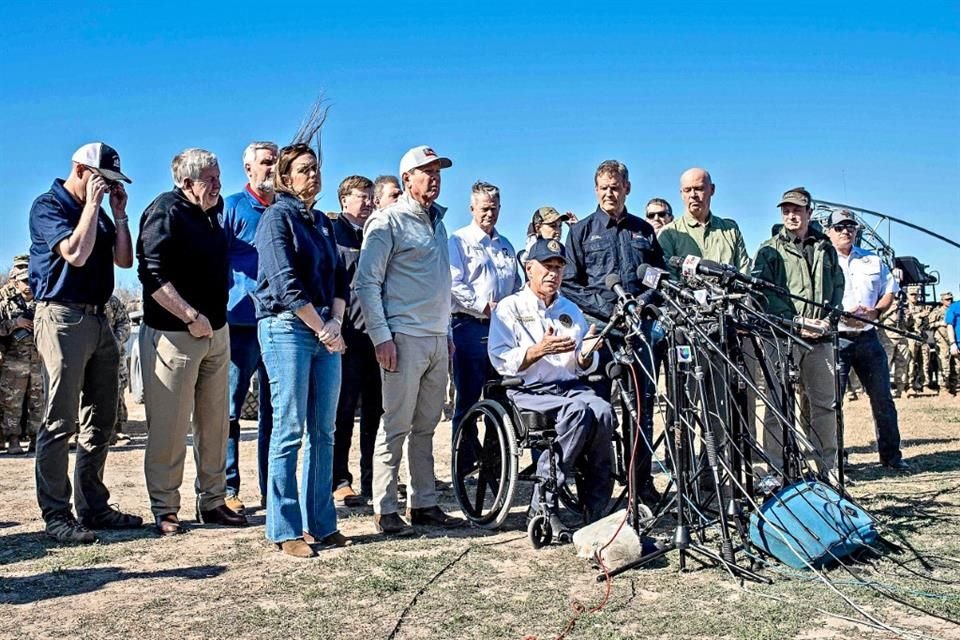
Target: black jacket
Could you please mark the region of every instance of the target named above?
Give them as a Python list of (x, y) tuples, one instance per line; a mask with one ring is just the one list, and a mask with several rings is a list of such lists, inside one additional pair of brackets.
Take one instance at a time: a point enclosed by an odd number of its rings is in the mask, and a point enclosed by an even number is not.
[(353, 292), (353, 288), (362, 241), (362, 229), (357, 229), (341, 214), (334, 223), (334, 230), (337, 246), (350, 286), (350, 293), (343, 325), (344, 331), (364, 332), (365, 328), (363, 317), (358, 298)]
[(570, 228), (566, 244), (567, 261), (562, 284), (562, 293), (588, 315), (605, 321), (610, 318), (617, 300), (616, 294), (606, 286), (605, 279), (610, 274), (618, 274), (625, 292), (636, 295), (645, 289), (637, 273), (638, 266), (645, 263), (658, 268), (665, 268), (663, 253), (653, 228), (649, 223), (625, 211), (619, 220), (615, 221), (598, 207), (596, 211)]
[(218, 219), (223, 207), (222, 199), (208, 212), (188, 200), (179, 188), (161, 194), (145, 209), (140, 222), (140, 231), (136, 246), (138, 262), (138, 275), (143, 287), (143, 322), (154, 329), (173, 331), (188, 331), (185, 322), (170, 313), (152, 298), (153, 293), (167, 283), (171, 283), (181, 297), (208, 319), (213, 329), (220, 329), (226, 322), (226, 310), (228, 294), (228, 262), (226, 241)]

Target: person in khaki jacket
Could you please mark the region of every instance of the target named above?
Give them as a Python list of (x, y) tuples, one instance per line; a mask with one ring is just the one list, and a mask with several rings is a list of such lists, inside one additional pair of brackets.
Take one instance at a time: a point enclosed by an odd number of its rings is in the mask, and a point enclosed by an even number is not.
[[(812, 197), (804, 187), (796, 187), (785, 192), (778, 205), (781, 211), (783, 227), (771, 238), (761, 244), (755, 260), (753, 275), (773, 283), (804, 299), (820, 302), (836, 307), (843, 305), (844, 279), (836, 251), (828, 237), (811, 227)], [(765, 294), (768, 313), (787, 318), (802, 317), (819, 331), (802, 330), (801, 337), (814, 347), (805, 353), (794, 347), (793, 358), (800, 370), (800, 392), (809, 403), (809, 424), (796, 424), (800, 450), (822, 478), (831, 480), (837, 464), (837, 407), (834, 383), (837, 368), (833, 358), (828, 310), (768, 290)], [(775, 470), (783, 469), (782, 428), (772, 412), (767, 412), (764, 421), (764, 450)], [(780, 398), (781, 390), (770, 388), (770, 396)], [(768, 353), (769, 358), (777, 357), (775, 353)]]

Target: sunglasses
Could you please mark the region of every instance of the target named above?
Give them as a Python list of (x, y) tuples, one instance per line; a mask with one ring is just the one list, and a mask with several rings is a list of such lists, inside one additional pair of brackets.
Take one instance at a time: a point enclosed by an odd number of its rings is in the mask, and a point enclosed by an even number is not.
[(654, 212), (646, 212), (646, 219), (652, 219), (656, 217), (663, 218), (670, 217), (673, 215), (667, 211), (656, 211)]
[(840, 224), (832, 226), (832, 229), (837, 232), (847, 232), (852, 233), (856, 232), (858, 226), (851, 224)]
[(120, 181), (114, 180), (108, 178), (96, 169), (91, 167), (87, 167), (88, 170), (95, 175), (101, 177), (109, 188), (113, 188), (120, 185)]

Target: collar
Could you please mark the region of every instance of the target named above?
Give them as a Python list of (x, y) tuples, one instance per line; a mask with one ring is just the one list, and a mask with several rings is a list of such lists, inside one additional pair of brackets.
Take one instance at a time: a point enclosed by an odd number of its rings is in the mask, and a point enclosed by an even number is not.
[(490, 235), (489, 235), (478, 226), (475, 221), (471, 220), (470, 224), (463, 228), (463, 233), (468, 239), (478, 243), (481, 243), (485, 241), (491, 242), (500, 238), (495, 227)]
[(342, 221), (342, 223), (346, 225), (354, 231), (359, 233), (363, 228), (362, 224), (359, 225), (353, 222), (344, 212), (340, 212), (337, 219)]
[(446, 208), (438, 205), (434, 202), (429, 208), (425, 208), (409, 194), (406, 190), (400, 197), (400, 200), (404, 201), (411, 211), (420, 215), (426, 215), (431, 221), (434, 226), (443, 218)]
[(520, 290), (519, 295), (527, 300), (528, 302), (536, 305), (538, 309), (545, 311), (550, 308), (554, 308), (561, 297), (559, 290), (550, 305), (546, 305), (543, 300), (534, 294), (529, 284), (529, 283)]
[(58, 178), (54, 180), (51, 188), (51, 192), (58, 201), (69, 211), (79, 213), (82, 209), (83, 205), (77, 202), (69, 192), (64, 188), (65, 180)]
[(199, 205), (194, 203), (187, 198), (182, 190), (178, 187), (174, 187), (173, 192), (180, 201), (186, 206), (190, 208), (192, 213), (207, 216), (219, 216), (223, 209), (223, 200), (222, 196), (218, 196), (217, 202), (210, 210), (203, 210)]
[(713, 220), (712, 211), (708, 211), (708, 215), (703, 223), (699, 221), (688, 212), (684, 212), (682, 217), (686, 225), (692, 227), (697, 227), (701, 226), (706, 227), (710, 226)]
[(284, 206), (294, 208), (303, 219), (311, 224), (317, 224), (318, 213), (312, 210), (308, 210), (302, 200), (290, 194), (283, 192), (277, 192), (275, 199), (275, 204), (283, 204)]
[(621, 215), (618, 219), (615, 219), (598, 205), (596, 212), (605, 218), (600, 218), (604, 221), (604, 225), (607, 229), (614, 225), (618, 227), (627, 222), (631, 215), (626, 206), (625, 206)]
[(245, 187), (245, 191), (253, 198), (264, 207), (269, 207), (271, 203), (263, 199), (254, 191), (248, 182)]

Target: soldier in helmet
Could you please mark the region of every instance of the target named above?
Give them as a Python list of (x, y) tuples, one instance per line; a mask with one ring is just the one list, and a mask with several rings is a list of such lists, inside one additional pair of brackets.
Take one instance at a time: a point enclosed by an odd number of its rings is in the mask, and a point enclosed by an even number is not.
[(945, 389), (952, 395), (956, 395), (958, 388), (958, 377), (960, 377), (955, 359), (951, 358), (950, 345), (945, 318), (946, 312), (954, 300), (952, 292), (945, 292), (940, 295), (940, 306), (933, 310), (928, 317), (929, 328), (932, 332), (937, 349), (936, 357), (938, 358), (938, 381), (941, 389)]
[[(26, 435), (29, 440), (29, 451), (35, 450), (37, 429), (42, 419), (43, 401), (43, 385), (40, 359), (33, 339), (33, 321), (35, 305), (28, 281), (28, 255), (15, 256), (9, 280), (0, 290), (0, 337), (5, 353), (4, 364), (0, 373), (0, 407), (2, 414), (0, 421), (0, 430), (7, 445), (8, 454), (22, 454), (21, 436)], [(23, 424), (25, 433), (20, 432)]]
[(118, 374), (119, 389), (118, 394), (118, 407), (114, 431), (110, 444), (116, 444), (120, 441), (130, 441), (130, 436), (123, 432), (128, 416), (127, 408), (125, 402), (125, 392), (129, 380), (126, 347), (131, 331), (131, 321), (124, 304), (116, 295), (112, 295), (105, 306), (105, 314), (110, 328), (117, 342), (120, 353), (120, 362)]
[[(907, 300), (906, 321), (907, 329), (915, 333), (923, 335), (927, 328), (928, 312), (920, 301), (920, 286), (912, 285), (907, 288)], [(922, 392), (925, 379), (925, 364), (927, 359), (924, 353), (926, 347), (924, 342), (911, 341), (909, 346), (910, 358), (909, 381), (914, 393)]]

